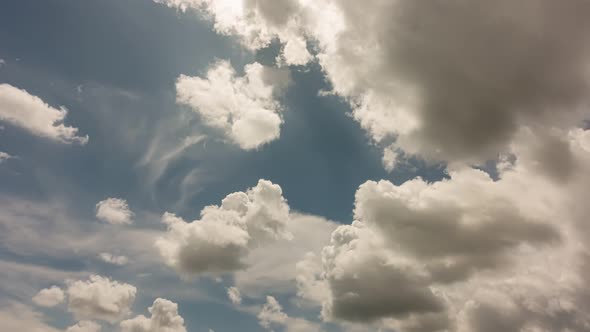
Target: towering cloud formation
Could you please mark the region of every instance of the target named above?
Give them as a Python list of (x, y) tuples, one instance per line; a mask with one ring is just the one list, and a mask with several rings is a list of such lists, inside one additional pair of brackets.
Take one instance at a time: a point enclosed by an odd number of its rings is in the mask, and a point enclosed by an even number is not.
[(233, 68), (228, 61), (218, 61), (208, 71), (205, 78), (181, 75), (176, 84), (178, 102), (189, 106), (200, 115), (205, 124), (211, 127), (222, 130), (228, 139), (237, 144), (244, 149), (254, 149), (279, 137), (282, 120), (280, 115), (281, 108), (275, 97), (289, 81), (289, 75), (287, 71), (265, 67), (257, 63), (247, 65), (244, 69), (245, 73), (243, 77), (237, 77)]
[(88, 137), (82, 137), (77, 135), (78, 129), (73, 127), (69, 127), (63, 124), (67, 111), (64, 107), (57, 109), (50, 106), (38, 97), (31, 94), (24, 90), (20, 89), (8, 84), (0, 84), (0, 121), (4, 121), (13, 125), (24, 129), (35, 135), (48, 138), (63, 143), (75, 143), (84, 144), (88, 142)]
[(157, 298), (153, 303), (153, 305), (148, 309), (151, 315), (152, 316), (148, 318), (142, 315), (136, 317), (131, 319), (120, 322), (121, 332), (185, 332), (187, 331), (184, 325), (184, 320), (178, 313), (178, 305), (175, 303), (165, 299)]
[(159, 239), (156, 244), (166, 263), (180, 272), (192, 274), (207, 273), (217, 273), (234, 271), (245, 267), (243, 260), (252, 248), (264, 245), (270, 241), (287, 240), (291, 238), (291, 234), (286, 231), (286, 225), (289, 220), (289, 207), (283, 197), (281, 187), (266, 180), (260, 180), (256, 186), (244, 192), (238, 192), (230, 194), (224, 198), (219, 206), (213, 205), (205, 207), (201, 212), (201, 219), (188, 223), (175, 215), (168, 213), (164, 214), (162, 220), (168, 227), (168, 233)]

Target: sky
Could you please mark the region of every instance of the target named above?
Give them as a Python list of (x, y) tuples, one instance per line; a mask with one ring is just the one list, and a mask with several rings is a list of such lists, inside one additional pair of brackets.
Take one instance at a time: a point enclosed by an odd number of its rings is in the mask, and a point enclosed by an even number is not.
[(42, 332), (222, 332), (226, 331), (343, 332), (577, 332), (590, 331), (590, 253), (587, 197), (590, 186), (590, 6), (586, 0), (468, 1), (336, 0), (2, 0), (0, 6), (0, 325), (3, 329)]

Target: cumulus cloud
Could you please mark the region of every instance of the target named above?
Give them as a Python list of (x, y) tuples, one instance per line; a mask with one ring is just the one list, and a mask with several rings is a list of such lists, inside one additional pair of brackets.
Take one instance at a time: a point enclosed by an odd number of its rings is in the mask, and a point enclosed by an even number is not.
[(525, 132), (512, 151), (520, 151), (499, 168), (499, 180), (493, 180), (484, 172), (470, 168), (451, 169), (448, 179), (432, 183), (417, 179), (398, 185), (385, 181), (369, 181), (359, 187), (355, 197), (354, 223), (338, 227), (319, 255), (310, 254), (297, 265), (299, 295), (321, 305), (324, 320), (349, 321), (391, 328), (401, 331), (590, 331), (590, 317), (587, 313), (590, 296), (584, 281), (588, 274), (588, 256), (586, 216), (590, 212), (581, 201), (581, 188), (590, 184), (590, 177), (582, 170), (590, 167), (590, 133), (581, 129), (574, 129), (563, 140), (570, 151), (574, 182), (555, 179), (554, 174), (539, 171), (539, 162), (544, 158), (529, 147), (532, 142)]
[(165, 213), (161, 221), (168, 226), (167, 234), (157, 240), (156, 245), (164, 259), (165, 263), (182, 273), (192, 274), (229, 272), (245, 268), (244, 259), (252, 248), (265, 245), (270, 242), (290, 239), (291, 235), (286, 230), (286, 226), (289, 221), (289, 207), (282, 195), (281, 187), (267, 180), (260, 180), (256, 186), (244, 192), (238, 192), (227, 195), (219, 205), (206, 206), (201, 212), (201, 219), (189, 223), (170, 213)]
[(232, 286), (227, 289), (227, 294), (229, 299), (233, 304), (237, 305), (241, 304), (242, 300), (241, 294), (238, 288)]
[(191, 107), (201, 118), (207, 126), (221, 130), (229, 140), (245, 149), (254, 149), (279, 137), (282, 121), (280, 104), (275, 98), (290, 79), (287, 71), (265, 67), (257, 63), (248, 64), (244, 69), (244, 76), (236, 76), (236, 72), (228, 61), (219, 61), (210, 67), (204, 78), (181, 75), (176, 82), (177, 96), (177, 102)]
[(261, 326), (262, 326), (266, 329), (270, 329), (272, 325), (276, 324), (279, 325), (283, 325), (287, 320), (288, 316), (282, 311), (282, 307), (275, 298), (271, 296), (267, 296), (266, 301), (258, 315), (258, 319)]
[(0, 120), (10, 124), (24, 129), (35, 135), (48, 138), (55, 141), (68, 144), (73, 143), (86, 144), (88, 141), (88, 136), (83, 137), (78, 135), (78, 129), (63, 124), (68, 111), (63, 107), (59, 109), (52, 107), (36, 96), (32, 95), (26, 91), (7, 84), (0, 84)]
[(35, 295), (32, 299), (34, 303), (40, 306), (47, 307), (52, 307), (56, 306), (64, 301), (64, 293), (62, 289), (56, 286), (49, 287), (51, 288), (42, 289), (39, 293)]
[(107, 223), (115, 225), (121, 225), (134, 223), (133, 222), (134, 213), (130, 210), (126, 200), (118, 198), (108, 198), (96, 204), (96, 217), (100, 220)]
[(153, 303), (153, 305), (148, 309), (151, 315), (149, 318), (141, 315), (131, 319), (120, 322), (121, 332), (185, 332), (187, 331), (184, 325), (184, 320), (178, 313), (178, 305), (175, 303), (165, 299), (157, 298)]
[(92, 321), (80, 321), (74, 325), (67, 328), (65, 332), (100, 332), (102, 327), (98, 324)]
[(521, 3), (505, 0), (486, 3), (483, 8), (478, 4), (460, 0), (430, 3), (373, 0), (361, 4), (347, 0), (325, 1), (291, 0), (274, 1), (156, 0), (161, 3), (184, 10), (195, 8), (213, 20), (215, 30), (221, 34), (237, 36), (248, 49), (261, 49), (268, 46), (271, 40), (278, 39), (283, 45), (280, 57), (286, 57), (286, 64), (304, 64), (312, 58), (302, 55), (306, 41), (314, 41), (316, 56), (335, 94), (347, 100), (353, 109), (353, 116), (377, 143), (394, 141), (395, 148), (427, 160), (467, 163), (476, 163), (496, 158), (498, 153), (506, 151), (522, 126), (532, 127), (541, 133), (550, 127), (566, 128), (587, 116), (590, 57), (590, 42), (586, 39), (590, 20), (590, 6), (583, 0), (556, 3), (550, 0)]
[[(431, 159), (452, 161), (491, 158), (505, 149), (521, 126), (543, 127), (547, 125), (567, 126), (580, 118), (580, 107), (587, 102), (589, 45), (586, 36), (590, 7), (583, 1), (560, 3), (545, 1), (518, 4), (508, 1), (488, 3), (482, 8), (472, 3), (458, 0), (435, 4), (398, 1), (371, 1), (361, 10), (350, 2), (341, 0), (340, 9), (346, 23), (337, 40), (327, 41), (321, 56), (322, 64), (337, 93), (350, 99), (354, 109), (354, 116), (377, 142), (390, 136), (396, 139), (396, 145), (408, 153)], [(564, 46), (563, 39), (572, 41)], [(349, 44), (358, 46), (351, 50)]]
[(129, 260), (126, 256), (117, 256), (109, 253), (103, 252), (98, 255), (99, 259), (100, 259), (105, 262), (110, 264), (122, 266), (127, 264)]
[(136, 288), (132, 285), (112, 280), (108, 278), (96, 275), (92, 275), (88, 280), (69, 281), (67, 286), (68, 304), (68, 310), (73, 313), (76, 318), (80, 319), (103, 320), (112, 323), (119, 321), (129, 315), (136, 296)]

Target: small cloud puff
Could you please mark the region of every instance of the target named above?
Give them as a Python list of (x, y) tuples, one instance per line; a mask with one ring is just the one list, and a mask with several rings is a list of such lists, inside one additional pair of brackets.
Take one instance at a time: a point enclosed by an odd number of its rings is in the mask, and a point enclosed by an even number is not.
[(108, 198), (96, 204), (96, 217), (100, 220), (107, 223), (115, 225), (121, 225), (134, 223), (133, 222), (134, 213), (130, 210), (126, 200), (117, 198)]

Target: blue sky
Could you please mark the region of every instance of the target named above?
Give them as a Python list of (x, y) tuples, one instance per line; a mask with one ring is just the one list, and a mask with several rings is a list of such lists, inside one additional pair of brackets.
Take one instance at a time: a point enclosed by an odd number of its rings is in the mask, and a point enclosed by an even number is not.
[[(507, 331), (588, 331), (590, 324), (586, 286), (580, 284), (588, 272), (584, 197), (589, 179), (585, 171), (590, 164), (590, 135), (587, 130), (590, 45), (585, 30), (590, 8), (541, 1), (533, 12), (531, 5), (488, 4), (483, 12), (459, 0), (433, 6), (371, 1), (363, 9), (348, 1), (135, 0), (67, 1), (6, 0), (0, 6), (0, 277), (0, 325), (39, 331), (197, 332), (202, 331), (494, 331), (501, 327)], [(558, 292), (571, 307), (544, 310), (553, 293), (547, 288), (561, 278), (567, 280)], [(554, 259), (560, 275), (543, 267), (543, 256)], [(167, 326), (156, 322), (161, 312), (177, 318)], [(240, 294), (240, 301), (227, 298), (231, 286)], [(512, 280), (525, 294), (520, 294), (503, 281)], [(530, 261), (535, 272), (521, 278)], [(548, 36), (538, 37), (534, 29), (542, 29)], [(45, 115), (66, 116), (55, 122)]]

